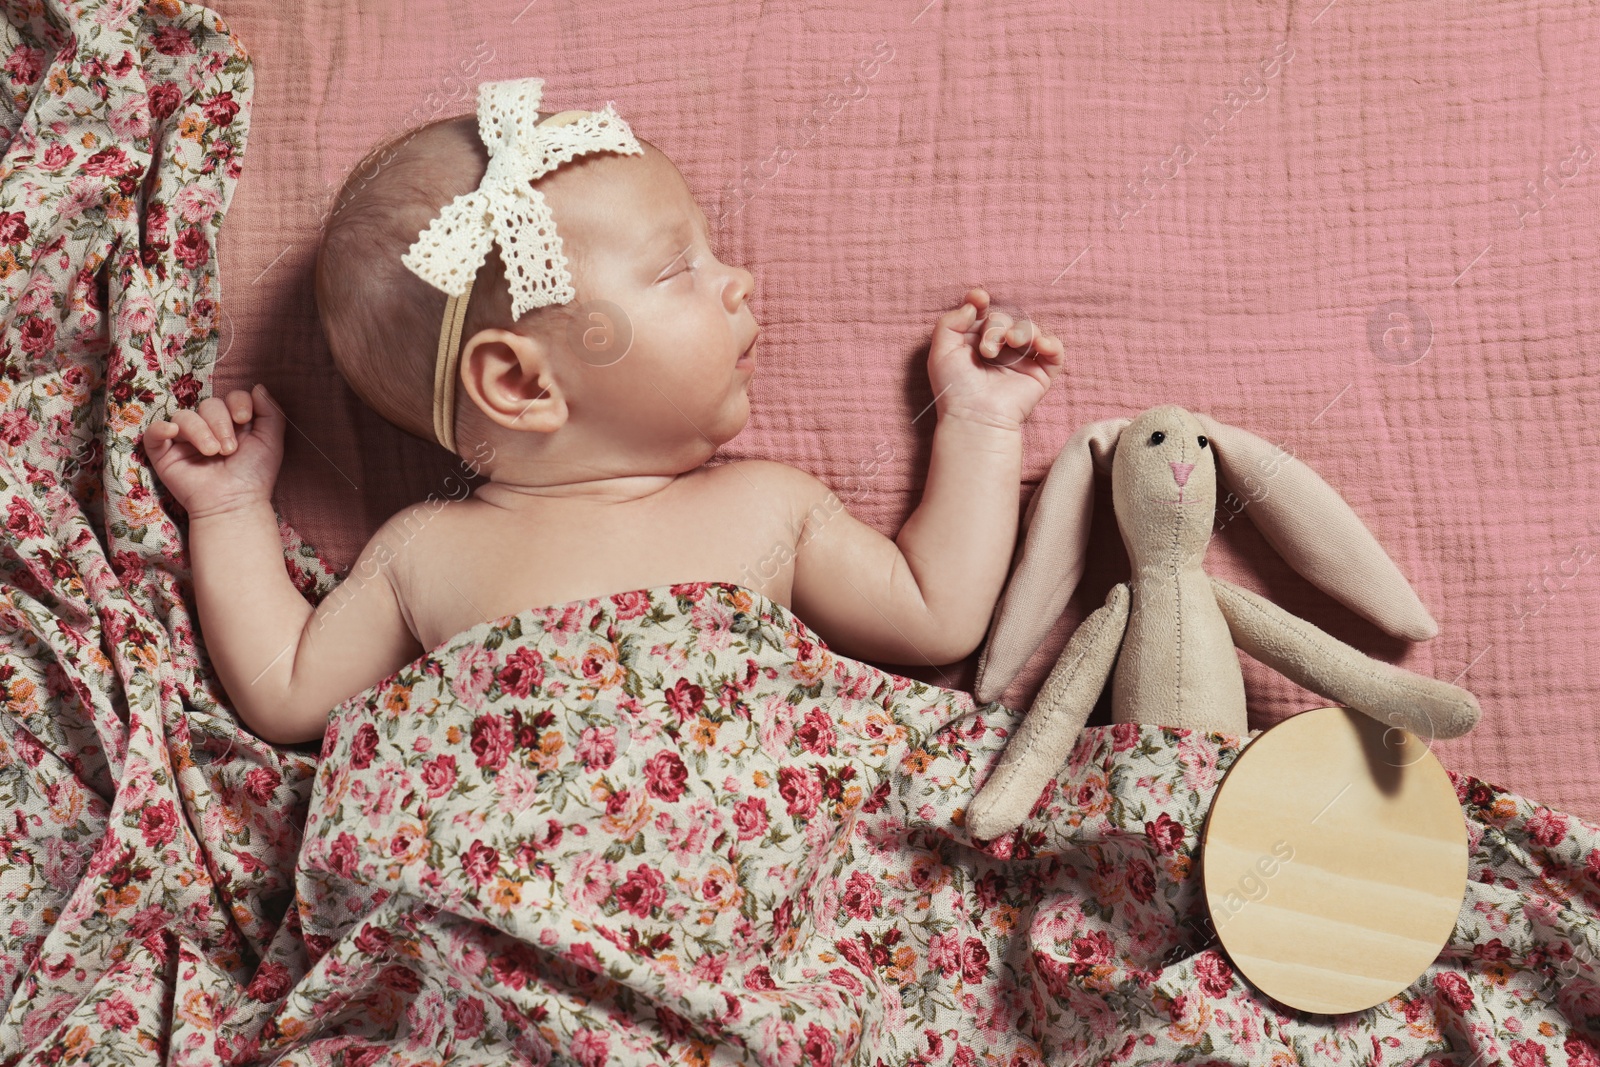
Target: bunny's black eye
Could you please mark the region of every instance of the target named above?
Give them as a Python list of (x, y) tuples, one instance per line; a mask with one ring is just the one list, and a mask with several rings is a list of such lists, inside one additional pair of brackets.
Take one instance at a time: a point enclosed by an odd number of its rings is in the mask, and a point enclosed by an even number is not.
[(1164, 432), (1160, 431), (1156, 431), (1151, 434), (1148, 443), (1153, 446), (1158, 445), (1164, 440), (1165, 436)]
[(1208, 439), (1202, 435), (1198, 437), (1198, 444), (1203, 449), (1208, 446)]

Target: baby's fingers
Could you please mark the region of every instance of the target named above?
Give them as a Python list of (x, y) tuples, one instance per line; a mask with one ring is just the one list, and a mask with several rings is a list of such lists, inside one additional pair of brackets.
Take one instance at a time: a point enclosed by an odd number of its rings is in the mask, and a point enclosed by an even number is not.
[(170, 422), (177, 427), (176, 438), (192, 445), (203, 455), (212, 455), (220, 452), (223, 446), (205, 418), (196, 410), (180, 409), (171, 416)]
[(269, 394), (265, 385), (259, 383), (252, 388), (250, 395), (254, 405), (252, 434), (260, 433), (265, 441), (276, 443), (281, 442), (284, 432), (286, 419), (277, 401)]
[(1039, 339), (1044, 336), (1043, 331), (1034, 323), (1030, 320), (1022, 320), (1012, 325), (1006, 332), (1004, 336), (1004, 343), (1010, 347), (1027, 351), (1033, 351)]
[(147, 428), (142, 439), (147, 453), (152, 459), (165, 453), (171, 442), (180, 433), (179, 429), (173, 422), (163, 419), (155, 419)]
[(987, 317), (978, 351), (984, 358), (993, 358), (1007, 343), (1006, 338), (1012, 327), (1014, 321), (1005, 312), (993, 311)]
[(1046, 332), (1042, 332), (1035, 338), (1033, 347), (1034, 352), (1039, 361), (1048, 365), (1060, 365), (1064, 359), (1064, 347), (1060, 339), (1053, 334)]
[(971, 330), (988, 307), (987, 293), (981, 289), (971, 289), (965, 295), (962, 302), (955, 308), (943, 314), (938, 321), (937, 327), (958, 334), (965, 334)]
[(225, 402), (231, 416), (232, 422), (238, 424), (249, 422), (254, 413), (251, 393), (241, 389), (234, 389), (228, 393)]
[(202, 400), (198, 406), (197, 410), (218, 443), (223, 454), (229, 454), (237, 449), (237, 442), (234, 431), (232, 412), (222, 398), (212, 396)]

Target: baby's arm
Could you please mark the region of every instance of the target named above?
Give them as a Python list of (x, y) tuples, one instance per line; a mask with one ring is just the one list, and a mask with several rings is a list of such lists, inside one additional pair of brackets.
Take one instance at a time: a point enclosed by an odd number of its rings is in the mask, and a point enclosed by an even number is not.
[(145, 434), (145, 445), (157, 474), (189, 514), (189, 551), (201, 628), (210, 658), (241, 719), (252, 732), (274, 744), (293, 744), (322, 737), (330, 709), (421, 654), (388, 577), (386, 545), (396, 520), (392, 518), (367, 545), (348, 577), (314, 610), (288, 578), (270, 496), (282, 452), (283, 416), (261, 386), (254, 395), (235, 389), (224, 402), (214, 397), (203, 400), (196, 411), (178, 411), (172, 421), (156, 420)]
[(939, 417), (922, 501), (893, 541), (851, 516), (822, 481), (790, 467), (780, 476), (803, 519), (795, 560), (793, 599), (794, 611), (832, 646), (851, 657), (894, 663), (949, 663), (965, 657), (981, 644), (1007, 575), (1016, 536), (1022, 456), (1021, 423), (1062, 369), (1061, 341), (1028, 322), (1014, 323), (1005, 313), (988, 313), (988, 296), (982, 289), (970, 291), (961, 306), (940, 318), (930, 349), (929, 370)]

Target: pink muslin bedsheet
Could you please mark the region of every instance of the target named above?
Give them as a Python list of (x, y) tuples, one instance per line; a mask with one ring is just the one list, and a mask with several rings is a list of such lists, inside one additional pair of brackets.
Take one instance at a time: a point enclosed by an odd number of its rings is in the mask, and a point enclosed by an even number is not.
[[(632, 126), (671, 154), (716, 225), (720, 252), (755, 272), (754, 310), (765, 328), (749, 426), (722, 455), (776, 459), (810, 470), (838, 489), (858, 516), (891, 536), (918, 503), (934, 423), (924, 365), (931, 325), (971, 284), (1048, 325), (1068, 343), (1070, 366), (1025, 428), (1024, 502), (1074, 427), (1173, 401), (1278, 440), (1339, 488), (1408, 575), (1443, 631), (1416, 647), (1387, 639), (1286, 568), (1247, 521), (1225, 523), (1210, 551), (1213, 572), (1258, 590), (1369, 653), (1472, 688), (1485, 712), (1473, 735), (1435, 745), (1443, 764), (1588, 818), (1600, 816), (1600, 740), (1588, 724), (1600, 685), (1600, 658), (1584, 654), (1600, 607), (1600, 383), (1600, 174), (1600, 25), (1578, 1), (1503, 6), (1357, 0), (1308, 5), (1222, 5), (900, 2), (570, 4), (548, 0), (300, 2), (221, 0), (215, 5), (254, 56), (257, 84), (246, 165), (222, 233), (223, 336), (216, 391), (266, 380), (294, 422), (278, 499), (283, 516), (341, 567), (399, 506), (442, 492), (452, 459), (371, 415), (337, 377), (317, 328), (310, 281), (317, 233), (345, 171), (378, 139), (435, 115), (471, 111), (478, 80), (539, 75), (553, 109), (615, 104)], [(1005, 699), (1025, 707), (1070, 630), (1128, 566), (1102, 494), (1086, 586)], [(1255, 726), (1327, 703), (1244, 658)], [(898, 665), (894, 670), (960, 689), (971, 684), (976, 656), (956, 666)]]

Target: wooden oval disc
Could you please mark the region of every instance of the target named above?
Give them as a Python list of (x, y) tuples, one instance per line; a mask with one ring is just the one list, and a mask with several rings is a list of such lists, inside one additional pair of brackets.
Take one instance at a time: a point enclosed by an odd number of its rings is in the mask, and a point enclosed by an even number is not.
[(1217, 789), (1202, 835), (1201, 872), (1207, 907), (1221, 944), (1239, 972), (1260, 991), (1293, 1008), (1322, 1013), (1353, 1012), (1380, 1004), (1410, 986), (1439, 954), (1452, 933), (1466, 889), (1467, 843), (1464, 816), (1451, 781), (1424, 741), (1348, 708), (1328, 707), (1298, 714), (1255, 736), (1231, 766)]

